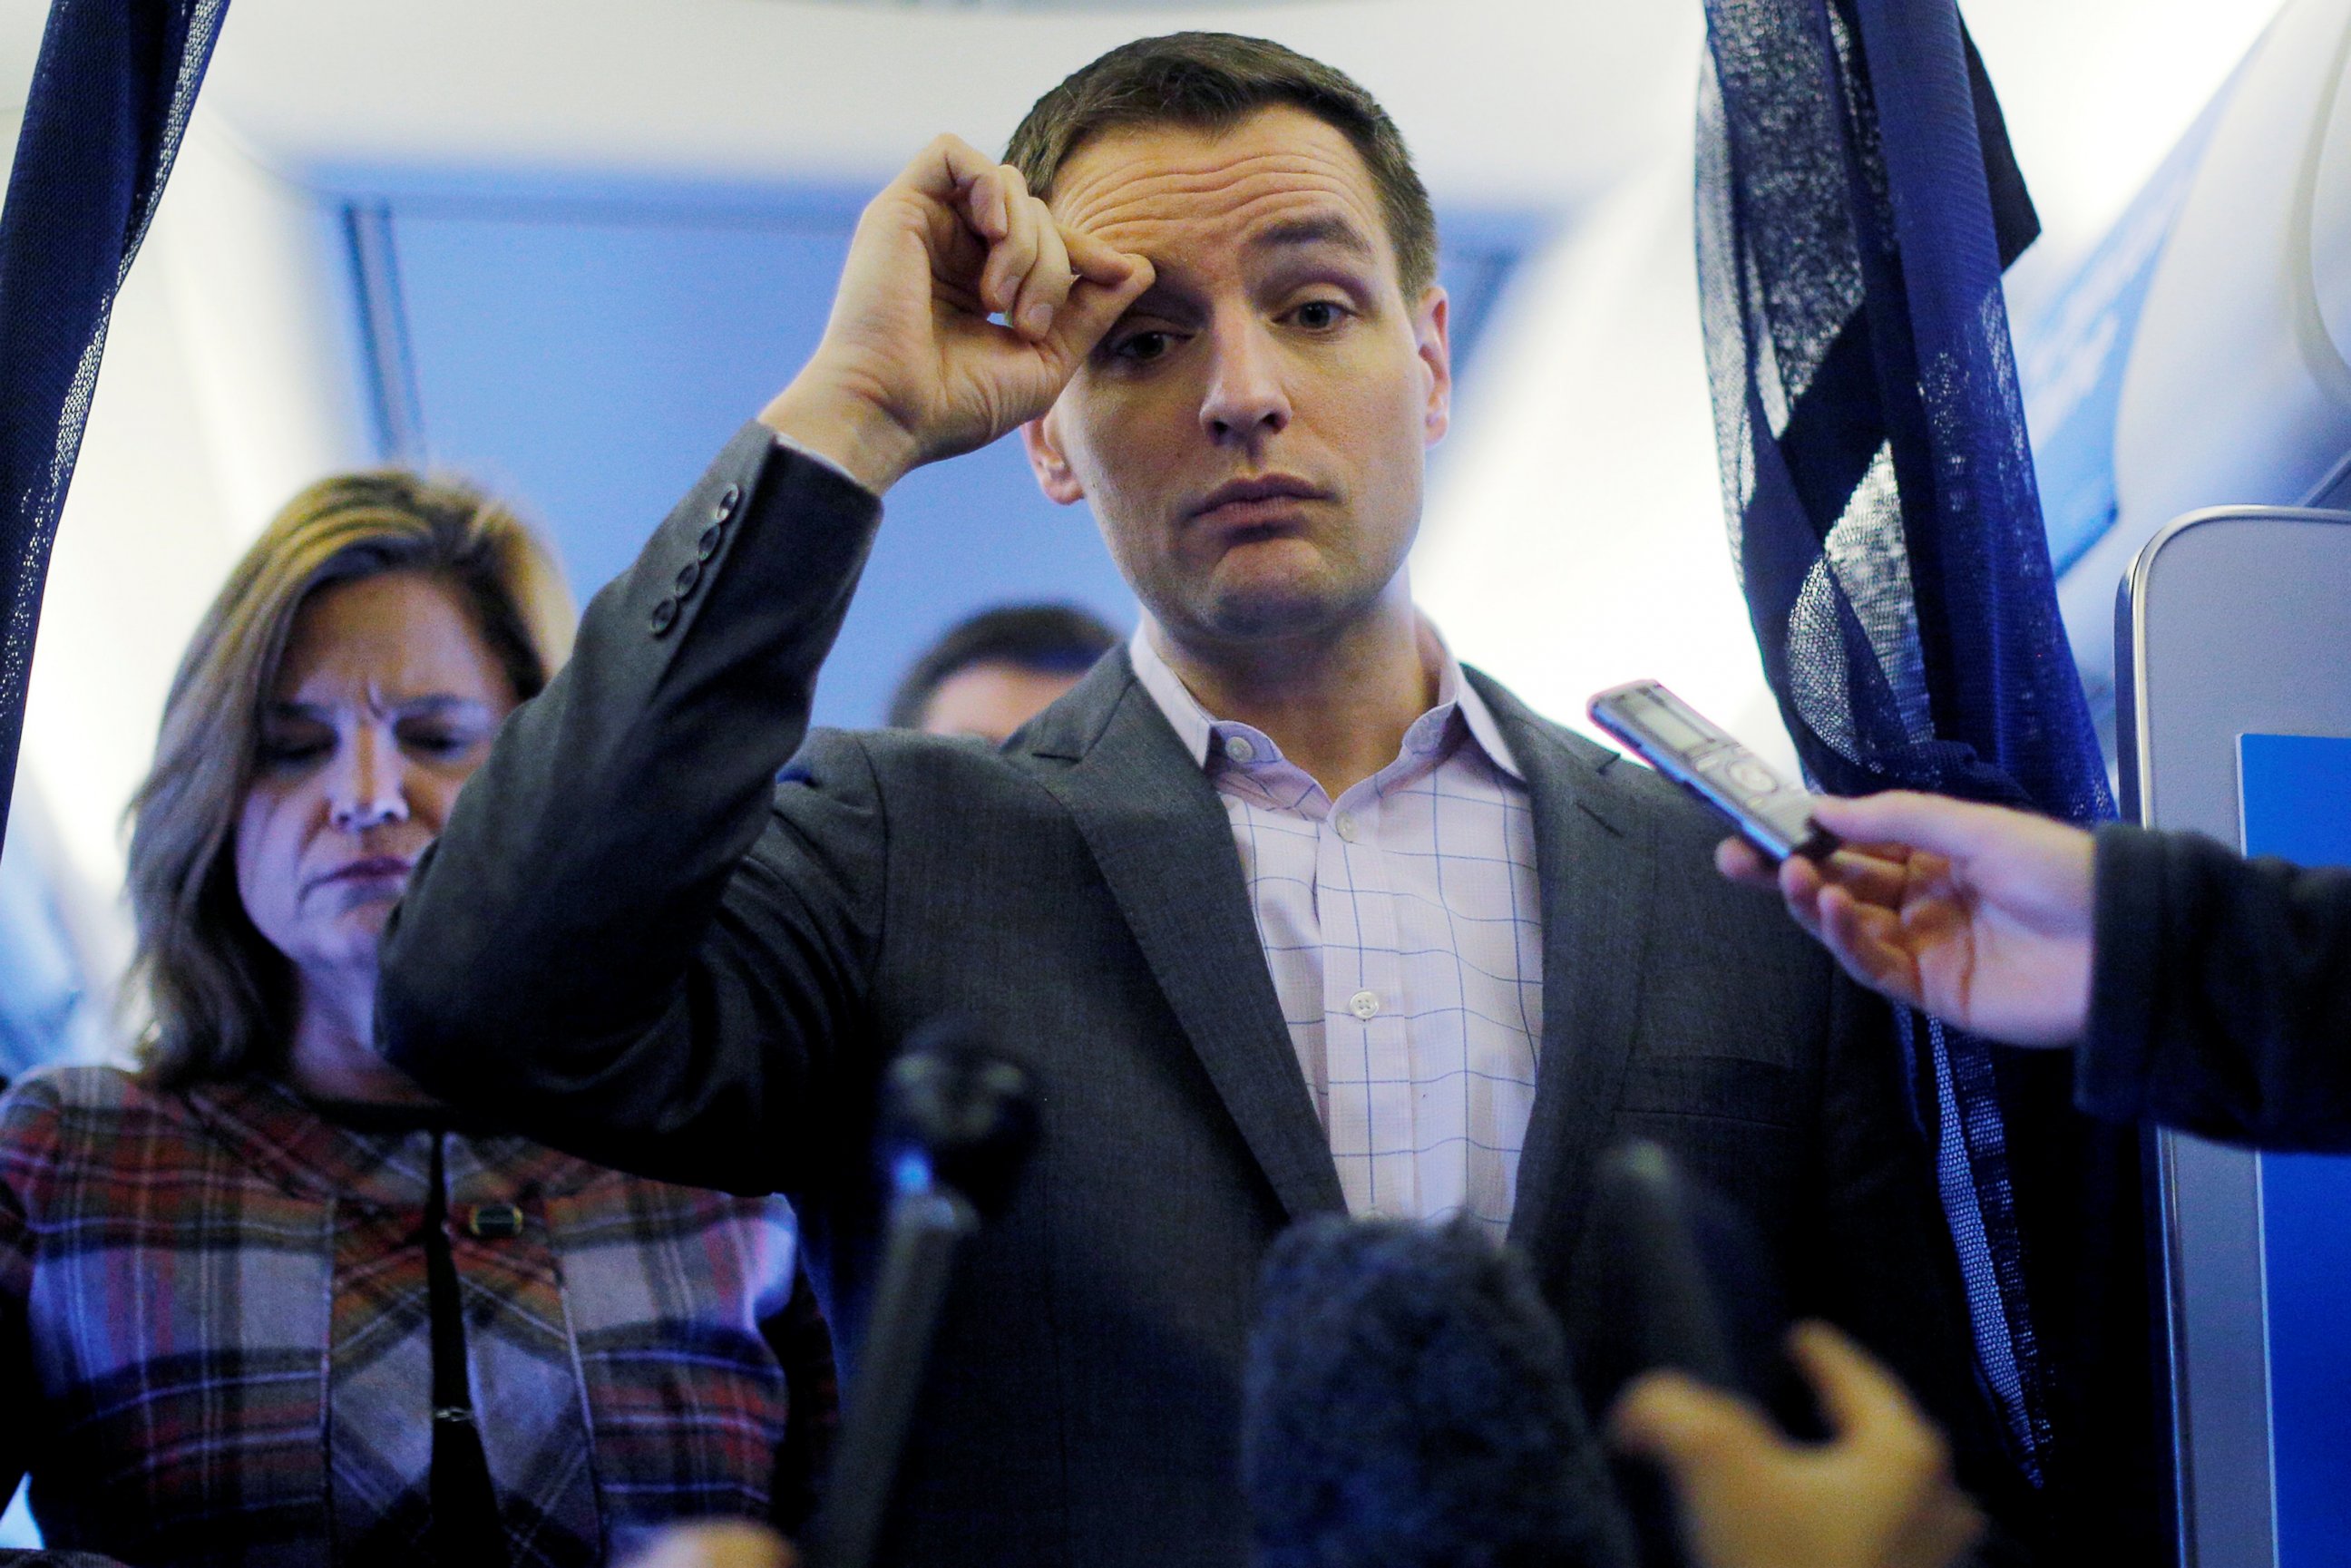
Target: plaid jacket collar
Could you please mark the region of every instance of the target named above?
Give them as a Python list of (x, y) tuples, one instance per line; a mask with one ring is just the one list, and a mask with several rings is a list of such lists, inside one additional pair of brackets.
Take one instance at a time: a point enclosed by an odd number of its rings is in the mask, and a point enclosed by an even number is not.
[[(287, 1193), (372, 1209), (413, 1210), (424, 1206), (429, 1177), (430, 1135), (423, 1127), (404, 1131), (357, 1128), (329, 1120), (284, 1083), (258, 1077), (198, 1084), (183, 1095), (194, 1116), (254, 1170)], [(601, 1168), (513, 1134), (452, 1133), (444, 1154), (451, 1204), (515, 1204), (530, 1196), (559, 1196), (577, 1192), (600, 1175)]]

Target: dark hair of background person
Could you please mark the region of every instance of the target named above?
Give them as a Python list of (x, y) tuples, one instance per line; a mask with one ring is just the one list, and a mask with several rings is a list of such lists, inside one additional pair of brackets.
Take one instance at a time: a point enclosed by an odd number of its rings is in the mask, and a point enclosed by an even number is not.
[(1554, 1568), (1622, 1558), (1597, 1450), (1574, 1391), (1562, 1330), (1521, 1260), (1460, 1218), (1446, 1226), (1324, 1216), (1301, 1222), (1274, 1241), (1264, 1266), (1244, 1376), (1243, 1480), (1250, 1509), (1257, 1568)]
[(309, 596), (325, 587), (400, 571), (421, 573), (452, 587), (520, 700), (537, 695), (570, 649), (574, 608), (552, 557), (515, 514), (473, 487), (399, 470), (331, 476), (294, 496), (242, 558), (198, 625), (167, 695), (152, 768), (132, 799), (127, 882), (136, 933), (131, 981), (152, 1012), (140, 1051), (150, 1079), (166, 1088), (277, 1067), (288, 1047), (295, 999), (289, 966), (247, 917), (235, 874), (234, 832), (257, 763), (262, 720), (298, 612)]
[(1084, 143), (1103, 132), (1134, 126), (1174, 124), (1217, 134), (1268, 108), (1285, 105), (1303, 110), (1343, 132), (1363, 159), (1378, 193), (1406, 299), (1415, 299), (1436, 279), (1438, 243), (1432, 205), (1397, 128), (1374, 99), (1345, 74), (1273, 42), (1223, 33), (1186, 32), (1140, 40), (1113, 49), (1077, 71), (1040, 99), (1010, 138), (1004, 160), (1019, 169), (1032, 194), (1049, 200), (1059, 172)]
[(1100, 619), (1081, 608), (1066, 604), (1003, 605), (982, 611), (954, 625), (919, 657), (900, 682), (888, 708), (887, 725), (899, 728), (920, 728), (932, 698), (950, 678), (968, 669), (988, 664), (1003, 664), (1042, 674), (1081, 674), (1120, 640), (1115, 632)]

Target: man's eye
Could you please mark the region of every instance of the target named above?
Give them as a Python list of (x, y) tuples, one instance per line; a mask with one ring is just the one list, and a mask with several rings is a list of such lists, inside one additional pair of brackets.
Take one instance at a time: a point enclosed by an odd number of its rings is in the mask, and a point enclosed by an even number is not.
[(1113, 350), (1116, 357), (1134, 362), (1148, 362), (1163, 356), (1172, 345), (1172, 335), (1162, 330), (1145, 330), (1134, 333), (1119, 340)]
[(1315, 300), (1300, 305), (1293, 313), (1294, 319), (1300, 326), (1311, 330), (1325, 330), (1339, 324), (1345, 315), (1344, 308), (1335, 301)]

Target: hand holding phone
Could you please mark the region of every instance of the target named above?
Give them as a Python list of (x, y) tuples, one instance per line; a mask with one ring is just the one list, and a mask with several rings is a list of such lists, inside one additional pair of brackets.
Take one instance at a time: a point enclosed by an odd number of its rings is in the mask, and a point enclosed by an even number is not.
[(1838, 839), (1813, 821), (1810, 793), (1781, 778), (1763, 760), (1655, 681), (1638, 681), (1603, 691), (1591, 698), (1587, 709), (1593, 722), (1667, 778), (1728, 820), (1746, 841), (1775, 863), (1792, 853), (1820, 860), (1838, 848)]

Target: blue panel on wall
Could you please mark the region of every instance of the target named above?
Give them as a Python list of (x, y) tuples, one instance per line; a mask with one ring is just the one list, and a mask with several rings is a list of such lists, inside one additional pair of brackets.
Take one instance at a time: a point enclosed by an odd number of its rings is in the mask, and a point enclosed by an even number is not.
[[(473, 474), (519, 502), (551, 532), (581, 598), (614, 576), (721, 444), (789, 380), (818, 341), (858, 204), (831, 193), (737, 194), (696, 207), (657, 199), (502, 199), (475, 186), (454, 200), (418, 193), (413, 182), (389, 197), (390, 221), (425, 446), (434, 464)], [(884, 528), (817, 695), (818, 723), (878, 724), (897, 675), (948, 624), (974, 610), (1015, 598), (1075, 601), (1124, 628), (1135, 612), (1085, 510), (1058, 508), (1038, 493), (1017, 442), (915, 473), (891, 494)], [(1536, 225), (1479, 215), (1458, 223), (1445, 264), (1461, 361)]]
[[(392, 221), (425, 438), (434, 461), (477, 475), (518, 499), (551, 530), (582, 598), (626, 567), (649, 532), (727, 437), (786, 383), (817, 342), (848, 237), (848, 221), (662, 221), (402, 213)], [(969, 609), (1006, 599), (1075, 600), (1120, 624), (1132, 622), (1131, 601), (1081, 515), (1065, 513), (1039, 496), (1017, 446), (1002, 445), (915, 476), (891, 496), (887, 524), (818, 694), (820, 723), (876, 723), (896, 676), (924, 643)]]
[[(2282, 1568), (2328, 1568), (2351, 1563), (2351, 1485), (2346, 1485), (2346, 1456), (2351, 1456), (2351, 1336), (2344, 1333), (2351, 1274), (2351, 1157), (2271, 1155), (2261, 1159), (2279, 1563)], [(2351, 738), (2246, 734), (2239, 738), (2239, 758), (2244, 846), (2248, 853), (2281, 856), (2304, 864), (2351, 865)]]

